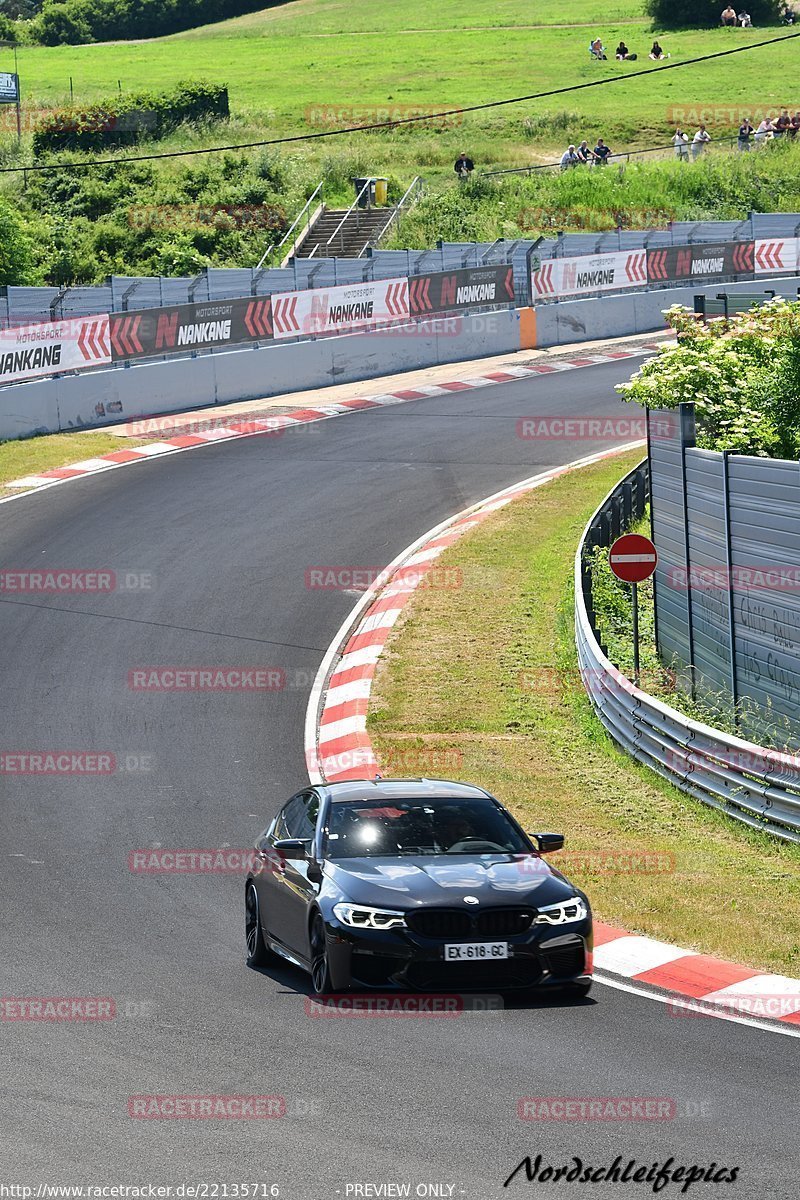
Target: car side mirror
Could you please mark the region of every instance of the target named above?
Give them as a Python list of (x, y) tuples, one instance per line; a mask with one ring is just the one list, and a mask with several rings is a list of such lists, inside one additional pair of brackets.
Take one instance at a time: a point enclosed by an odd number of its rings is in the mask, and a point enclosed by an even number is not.
[(300, 838), (286, 838), (276, 840), (273, 845), (274, 849), (282, 853), (286, 857), (290, 859), (304, 859), (308, 856), (309, 843)]
[(564, 845), (564, 835), (555, 833), (529, 833), (529, 835), (536, 845), (540, 854), (544, 854), (554, 852), (562, 849)]

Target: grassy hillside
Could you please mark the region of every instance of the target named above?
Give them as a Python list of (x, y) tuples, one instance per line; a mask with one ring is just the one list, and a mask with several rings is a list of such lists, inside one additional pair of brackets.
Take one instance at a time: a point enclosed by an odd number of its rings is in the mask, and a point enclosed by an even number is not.
[[(142, 144), (140, 152), (185, 149), (276, 138), (463, 106), (598, 80), (619, 80), (607, 86), (391, 130), (298, 142), (275, 150), (183, 159), (55, 176), (0, 175), (0, 200), (21, 216), (30, 251), (7, 269), (0, 252), (0, 282), (91, 282), (112, 271), (182, 273), (210, 264), (239, 265), (257, 261), (270, 236), (258, 231), (193, 227), (179, 216), (191, 204), (275, 205), (291, 220), (320, 178), (325, 178), (328, 204), (350, 199), (352, 175), (389, 175), (394, 196), (418, 173), (427, 180), (434, 195), (453, 190), (452, 160), (466, 148), (480, 170), (549, 162), (570, 142), (602, 135), (614, 149), (665, 144), (677, 121), (691, 125), (702, 108), (714, 136), (728, 133), (745, 111), (754, 117), (768, 107), (800, 107), (800, 96), (793, 97), (800, 38), (740, 56), (625, 81), (635, 69), (653, 67), (646, 54), (654, 34), (638, 0), (504, 0), (492, 5), (474, 0), (442, 0), (436, 7), (419, 0), (294, 0), (267, 10), (160, 40), (52, 48), (23, 46), (18, 53), (25, 109), (23, 143), (18, 149), (13, 108), (0, 108), (0, 166), (32, 163), (30, 130), (37, 111), (69, 100), (71, 80), (76, 102), (93, 103), (117, 91), (164, 90), (187, 78), (225, 83), (230, 92), (231, 120), (202, 127), (184, 126), (162, 141)], [(730, 175), (696, 189), (666, 165), (649, 174), (631, 170), (609, 201), (609, 184), (584, 176), (570, 184), (541, 178), (430, 200), (399, 235), (412, 244), (428, 244), (437, 237), (507, 235), (575, 226), (561, 212), (566, 203), (604, 228), (617, 210), (629, 213), (631, 225), (649, 224), (648, 213), (687, 216), (733, 215), (751, 208), (795, 207), (792, 164), (733, 166)], [(721, 29), (663, 34), (660, 39), (674, 62), (790, 32), (777, 29), (748, 31)], [(154, 231), (131, 230), (129, 211), (138, 204), (174, 205), (178, 221)], [(599, 32), (613, 57), (605, 63), (589, 62), (587, 44)], [(636, 64), (615, 62), (612, 50), (621, 36), (640, 57)], [(556, 212), (527, 212), (550, 204)], [(8, 50), (0, 68), (12, 66)]]
[[(444, 0), (436, 6), (417, 0), (398, 5), (388, 0), (296, 0), (279, 7), (157, 41), (65, 47), (23, 47), (19, 66), (27, 105), (52, 105), (68, 98), (70, 76), (79, 101), (97, 99), (117, 88), (165, 88), (190, 75), (229, 84), (235, 132), (297, 132), (317, 127), (312, 109), (329, 106), (347, 116), (356, 108), (407, 104), (446, 108), (632, 73), (632, 64), (588, 61), (588, 35), (599, 32), (610, 50), (622, 36), (647, 67), (651, 32), (639, 0), (576, 0), (566, 7), (555, 0), (506, 0), (490, 5), (473, 0)], [(562, 144), (564, 137), (604, 130), (609, 141), (644, 144), (663, 138), (677, 110), (698, 106), (758, 109), (767, 105), (800, 104), (792, 92), (800, 55), (800, 41), (740, 57), (576, 94), (561, 100), (534, 102), (465, 117), (462, 129), (448, 128), (448, 141), (477, 138), (486, 160), (529, 159), (538, 151)], [(715, 30), (673, 33), (660, 39), (674, 61), (763, 39), (765, 30)], [(568, 130), (547, 120), (556, 111), (576, 114)], [(528, 117), (537, 125), (532, 138), (524, 120)]]

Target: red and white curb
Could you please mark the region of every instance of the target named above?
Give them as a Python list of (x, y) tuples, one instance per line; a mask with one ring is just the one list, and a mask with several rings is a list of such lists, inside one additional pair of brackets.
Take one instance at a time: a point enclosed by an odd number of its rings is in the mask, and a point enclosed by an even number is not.
[[(252, 437), (276, 436), (293, 427), (336, 417), (349, 413), (509, 382), (519, 379), (633, 358), (660, 349), (660, 344), (645, 344), (636, 348), (539, 363), (528, 367), (512, 367), (477, 376), (357, 398), (277, 416), (226, 419), (224, 415), (195, 417), (190, 414), (135, 418), (131, 420), (145, 426), (149, 422), (157, 427), (169, 423), (191, 431), (135, 448), (127, 448), (18, 479), (2, 486), (10, 488), (26, 489), (26, 493), (162, 456), (186, 451), (214, 443)], [(218, 423), (218, 427), (209, 429), (202, 427)], [(191, 432), (192, 423), (198, 426), (197, 431)], [(7, 497), (2, 503), (17, 497)], [(90, 427), (82, 432), (93, 432)]]
[[(305, 739), (307, 769), (312, 783), (374, 778), (380, 768), (366, 726), (367, 709), (378, 660), (404, 608), (444, 550), (495, 511), (563, 474), (645, 444), (636, 441), (534, 476), (493, 495), (436, 526), (399, 554), (353, 608), (332, 642), (315, 678), (306, 714)], [(766, 973), (635, 934), (595, 921), (594, 967), (602, 983), (670, 1004), (674, 1016), (706, 1015), (800, 1037), (800, 980)]]

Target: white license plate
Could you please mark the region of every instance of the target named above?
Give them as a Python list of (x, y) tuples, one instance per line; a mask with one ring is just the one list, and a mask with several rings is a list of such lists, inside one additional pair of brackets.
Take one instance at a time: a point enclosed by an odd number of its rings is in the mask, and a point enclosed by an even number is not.
[(509, 958), (507, 942), (489, 942), (485, 943), (446, 944), (444, 948), (444, 956), (446, 961), (463, 961), (505, 959)]

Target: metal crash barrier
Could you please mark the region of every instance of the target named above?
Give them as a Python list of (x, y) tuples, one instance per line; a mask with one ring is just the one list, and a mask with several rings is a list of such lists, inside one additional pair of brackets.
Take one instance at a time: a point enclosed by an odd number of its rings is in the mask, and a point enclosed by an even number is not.
[(687, 717), (639, 689), (611, 663), (600, 644), (594, 625), (589, 557), (594, 546), (608, 547), (630, 518), (641, 515), (647, 490), (647, 464), (646, 460), (612, 490), (589, 521), (580, 542), (575, 561), (575, 633), (579, 667), (583, 682), (597, 715), (610, 736), (633, 757), (688, 794), (754, 828), (764, 830), (787, 841), (800, 842), (800, 756), (766, 748), (722, 732)]

